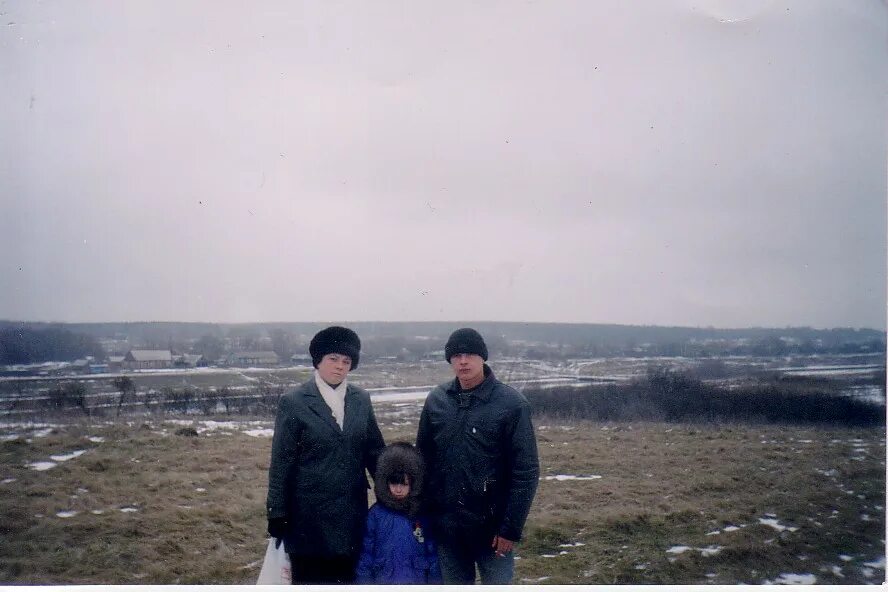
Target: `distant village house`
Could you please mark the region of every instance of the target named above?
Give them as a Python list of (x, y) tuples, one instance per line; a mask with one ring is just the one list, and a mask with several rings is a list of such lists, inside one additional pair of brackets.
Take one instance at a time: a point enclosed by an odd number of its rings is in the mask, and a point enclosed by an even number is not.
[(290, 358), (290, 363), (300, 365), (308, 364), (312, 364), (312, 359), (310, 355), (302, 353), (293, 354)]
[(128, 352), (124, 358), (123, 363), (124, 368), (131, 370), (158, 369), (171, 368), (173, 363), (171, 350), (137, 350), (133, 349)]
[(208, 364), (203, 355), (197, 354), (182, 354), (173, 356), (174, 366), (180, 368), (187, 368), (204, 367), (208, 365)]
[(268, 367), (279, 365), (279, 357), (277, 353), (273, 351), (257, 351), (251, 352), (236, 352), (230, 355), (228, 359), (228, 365), (239, 367), (259, 367), (263, 366)]

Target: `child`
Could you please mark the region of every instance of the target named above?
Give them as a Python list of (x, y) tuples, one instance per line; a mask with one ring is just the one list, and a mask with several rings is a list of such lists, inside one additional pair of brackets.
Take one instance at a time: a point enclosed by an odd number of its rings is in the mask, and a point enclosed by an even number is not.
[(375, 480), (375, 492), (377, 501), (369, 510), (361, 555), (358, 563), (356, 584), (431, 584), (442, 583), (436, 544), (429, 538), (426, 520), (419, 515), (423, 478), (423, 461), (417, 450), (409, 443), (399, 442), (386, 447), (378, 458)]

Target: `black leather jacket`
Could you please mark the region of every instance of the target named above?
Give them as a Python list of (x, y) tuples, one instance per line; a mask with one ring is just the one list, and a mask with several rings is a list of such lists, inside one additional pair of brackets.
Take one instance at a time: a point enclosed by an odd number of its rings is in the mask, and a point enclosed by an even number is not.
[(489, 547), (493, 536), (498, 535), (513, 541), (519, 541), (538, 484), (539, 466), (535, 434), (533, 429), (529, 403), (520, 393), (496, 379), (491, 369), (484, 364), (485, 380), (467, 396), (461, 391), (458, 379), (435, 387), (427, 397), (421, 416), (416, 443), (426, 461), (430, 512), (435, 520), (440, 538), (462, 544)]

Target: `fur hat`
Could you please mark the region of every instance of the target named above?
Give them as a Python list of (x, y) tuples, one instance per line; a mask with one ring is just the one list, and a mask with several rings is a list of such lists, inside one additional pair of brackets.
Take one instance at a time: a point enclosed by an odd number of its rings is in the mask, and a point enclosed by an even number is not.
[(315, 369), (326, 354), (337, 353), (351, 357), (351, 370), (358, 368), (361, 343), (357, 334), (350, 329), (338, 326), (332, 326), (318, 332), (312, 339), (309, 346), (309, 352), (312, 358), (313, 365)]
[[(424, 463), (421, 455), (413, 445), (405, 442), (395, 442), (384, 449), (378, 458), (374, 482), (377, 501), (387, 508), (404, 513), (411, 519), (416, 517), (419, 513), (424, 479)], [(389, 479), (399, 477), (404, 474), (408, 475), (410, 482), (410, 492), (405, 499), (398, 500), (392, 496), (388, 486)]]
[(462, 328), (453, 332), (450, 336), (445, 346), (445, 358), (448, 363), (453, 355), (464, 353), (479, 355), (486, 362), (488, 358), (488, 352), (487, 347), (482, 337), (476, 330), (469, 328)]

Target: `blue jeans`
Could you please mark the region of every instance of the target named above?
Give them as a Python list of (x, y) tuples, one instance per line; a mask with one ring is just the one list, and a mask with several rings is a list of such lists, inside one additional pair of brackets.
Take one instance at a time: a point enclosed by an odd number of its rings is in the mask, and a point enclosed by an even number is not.
[(503, 557), (496, 556), (492, 549), (476, 553), (457, 546), (452, 546), (440, 541), (438, 547), (440, 565), (444, 584), (474, 584), (476, 577), (475, 567), (477, 567), (482, 584), (510, 584), (512, 580), (514, 571), (514, 556), (511, 551)]

